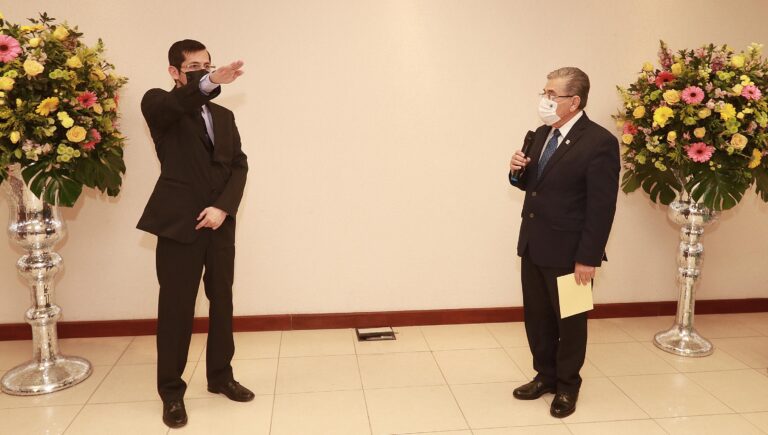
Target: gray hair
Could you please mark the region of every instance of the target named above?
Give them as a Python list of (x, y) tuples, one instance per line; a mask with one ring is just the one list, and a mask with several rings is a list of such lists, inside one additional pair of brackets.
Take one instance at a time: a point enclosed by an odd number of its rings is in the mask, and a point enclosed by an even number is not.
[(551, 72), (547, 75), (547, 79), (551, 79), (566, 78), (566, 92), (570, 95), (579, 96), (580, 100), (579, 109), (584, 109), (587, 103), (590, 86), (589, 77), (581, 69), (574, 67), (562, 67)]

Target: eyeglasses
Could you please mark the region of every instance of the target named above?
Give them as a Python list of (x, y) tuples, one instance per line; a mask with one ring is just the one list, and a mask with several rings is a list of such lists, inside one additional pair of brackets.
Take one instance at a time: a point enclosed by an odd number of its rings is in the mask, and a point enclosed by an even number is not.
[(550, 92), (543, 92), (539, 93), (540, 98), (541, 97), (545, 97), (550, 100), (554, 101), (558, 98), (568, 98), (576, 96), (574, 95), (558, 95), (554, 93)]
[(190, 72), (204, 70), (209, 72), (216, 69), (217, 68), (213, 65), (209, 65), (196, 63), (193, 63), (181, 68), (182, 73), (183, 72)]

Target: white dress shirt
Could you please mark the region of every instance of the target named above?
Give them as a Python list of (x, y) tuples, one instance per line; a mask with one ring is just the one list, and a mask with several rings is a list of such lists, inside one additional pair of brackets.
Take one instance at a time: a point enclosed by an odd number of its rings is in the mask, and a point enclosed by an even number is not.
[[(203, 117), (208, 135), (210, 139), (212, 144), (214, 144), (215, 140), (213, 132), (212, 117), (210, 112), (206, 105), (203, 105), (202, 108)], [(208, 95), (220, 86), (220, 85), (212, 82), (209, 78), (210, 74), (207, 74), (200, 80), (199, 85), (200, 90), (203, 94)]]

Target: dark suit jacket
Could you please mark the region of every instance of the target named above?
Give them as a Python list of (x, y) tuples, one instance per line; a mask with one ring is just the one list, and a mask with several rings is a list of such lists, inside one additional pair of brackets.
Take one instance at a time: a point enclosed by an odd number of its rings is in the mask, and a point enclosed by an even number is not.
[(511, 184), (526, 192), (522, 214), (522, 221), (518, 243), (518, 255), (523, 256), (527, 252), (533, 263), (545, 267), (572, 268), (575, 262), (596, 267), (605, 259), (605, 248), (614, 218), (619, 182), (620, 162), (618, 141), (610, 132), (592, 121), (584, 113), (565, 137), (545, 167), (540, 180), (538, 176), (538, 161), (551, 127), (545, 125), (538, 128), (529, 156), (531, 160), (519, 181), (514, 182), (510, 176)]
[[(148, 90), (142, 100), (141, 109), (150, 131), (161, 166), (161, 173), (137, 226), (141, 230), (184, 243), (193, 243), (199, 235), (196, 218), (204, 208), (211, 206), (221, 209), (229, 215), (227, 219), (234, 219), (242, 197), (247, 175), (247, 156), (242, 152), (240, 138), (232, 111), (209, 101), (220, 93), (220, 87), (206, 97), (199, 89), (199, 80), (192, 80), (185, 86), (168, 91), (157, 89)], [(200, 111), (203, 104), (207, 105), (211, 113), (215, 145), (212, 151), (206, 138), (205, 127)]]

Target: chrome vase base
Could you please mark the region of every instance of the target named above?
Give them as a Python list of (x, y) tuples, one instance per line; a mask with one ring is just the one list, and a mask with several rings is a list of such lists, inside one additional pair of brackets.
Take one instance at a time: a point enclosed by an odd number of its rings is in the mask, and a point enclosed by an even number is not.
[(29, 361), (10, 370), (1, 378), (2, 392), (12, 395), (21, 395), (25, 396), (47, 394), (73, 386), (87, 379), (93, 371), (91, 365), (87, 360), (77, 357), (58, 355), (53, 362), (42, 363), (34, 360)]
[(678, 325), (674, 325), (671, 329), (657, 333), (654, 338), (653, 342), (656, 347), (667, 352), (678, 355), (688, 357), (703, 357), (711, 355), (714, 350), (712, 343), (697, 333), (695, 329), (687, 329), (683, 328)]
[(58, 349), (57, 322), (61, 315), (61, 308), (54, 303), (54, 276), (63, 268), (62, 259), (52, 248), (64, 237), (66, 230), (57, 206), (45, 203), (30, 190), (23, 179), (19, 165), (8, 167), (8, 177), (3, 183), (9, 198), (9, 218), (8, 231), (9, 239), (23, 248), (27, 252), (16, 263), (17, 270), (30, 287), (32, 305), (25, 313), (25, 319), (32, 329), (32, 359), (8, 371), (0, 380), (0, 388), (3, 392), (14, 395), (36, 395), (50, 393), (70, 387), (83, 381), (92, 373), (91, 364), (83, 358), (61, 355)]

